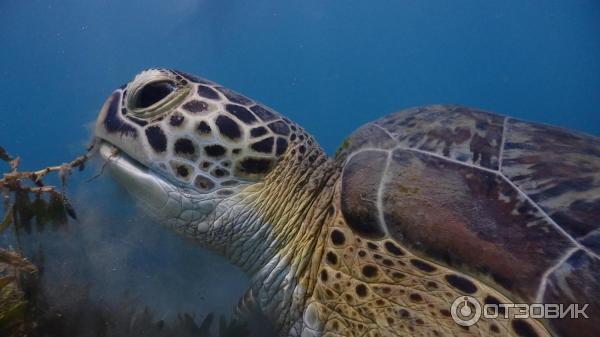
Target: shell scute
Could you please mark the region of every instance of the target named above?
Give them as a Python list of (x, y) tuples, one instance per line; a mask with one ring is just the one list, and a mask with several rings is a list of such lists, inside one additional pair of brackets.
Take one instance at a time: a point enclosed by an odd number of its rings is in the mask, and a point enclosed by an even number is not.
[(379, 151), (369, 151), (367, 150), (357, 154), (347, 163), (342, 176), (342, 188), (341, 207), (344, 217), (351, 228), (358, 233), (366, 237), (375, 238), (381, 238), (385, 233), (378, 215), (378, 189), (385, 172), (384, 172), (387, 159), (387, 154)]
[(539, 279), (573, 244), (536, 209), (503, 179), (493, 173), (485, 171), (475, 171), (470, 167), (420, 153), (398, 149), (393, 152), (387, 171), (387, 178), (382, 186), (382, 209), (386, 227), (392, 237), (399, 239), (409, 247), (450, 265), (466, 265), (478, 272), (487, 273), (506, 289), (519, 289), (524, 298), (534, 294), (538, 283), (532, 283), (531, 279)]
[(600, 168), (600, 139), (588, 135), (575, 133), (564, 129), (514, 120), (509, 120), (507, 124), (506, 143), (503, 156), (502, 174), (512, 181), (525, 193), (542, 208), (573, 237), (580, 238), (600, 229)]

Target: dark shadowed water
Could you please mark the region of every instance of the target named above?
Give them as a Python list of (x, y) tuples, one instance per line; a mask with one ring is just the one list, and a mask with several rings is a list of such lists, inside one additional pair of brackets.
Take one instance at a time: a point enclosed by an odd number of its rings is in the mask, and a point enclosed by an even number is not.
[[(91, 132), (89, 127), (103, 102), (113, 89), (130, 80), (140, 70), (150, 67), (170, 67), (204, 76), (267, 104), (306, 127), (330, 154), (350, 132), (364, 123), (403, 108), (434, 103), (457, 103), (600, 135), (600, 2), (593, 0), (500, 1), (434, 0), (380, 1), (224, 1), (182, 0), (173, 2), (150, 0), (124, 1), (99, 1), (1, 0), (0, 5), (0, 146), (23, 157), (22, 169), (31, 169), (66, 161), (83, 152)], [(32, 255), (40, 246), (45, 258), (47, 295), (68, 307), (74, 300), (64, 294), (64, 284), (83, 282), (89, 285), (89, 298), (115, 304), (126, 295), (153, 309), (159, 318), (175, 317), (179, 312), (194, 312), (199, 318), (209, 312), (230, 313), (246, 285), (247, 277), (221, 259), (202, 250), (139, 215), (129, 197), (105, 175), (91, 183), (83, 182), (98, 170), (92, 166), (70, 182), (70, 195), (79, 214), (79, 223), (71, 223), (68, 228), (29, 235), (24, 244)], [(0, 236), (0, 248), (15, 243), (12, 235)]]

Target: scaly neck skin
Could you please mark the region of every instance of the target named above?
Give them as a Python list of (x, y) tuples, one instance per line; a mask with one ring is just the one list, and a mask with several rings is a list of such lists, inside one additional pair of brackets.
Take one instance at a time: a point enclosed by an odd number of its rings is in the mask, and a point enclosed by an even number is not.
[(305, 151), (301, 159), (295, 150), (290, 152), (263, 182), (250, 185), (230, 200), (221, 204), (215, 213), (214, 223), (204, 240), (209, 241), (209, 245), (239, 266), (252, 277), (252, 284), (247, 297), (251, 300), (253, 309), (258, 309), (275, 323), (277, 329), (286, 335), (295, 322), (300, 320), (306, 294), (311, 292), (324, 245), (319, 245), (328, 215), (339, 170), (333, 161), (325, 155), (318, 146), (312, 146)]

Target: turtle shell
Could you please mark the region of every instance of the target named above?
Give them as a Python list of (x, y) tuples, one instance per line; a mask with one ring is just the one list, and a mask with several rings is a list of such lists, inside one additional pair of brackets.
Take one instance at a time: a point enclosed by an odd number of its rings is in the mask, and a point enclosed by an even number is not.
[(551, 319), (548, 324), (559, 336), (600, 336), (600, 139), (595, 137), (555, 127), (527, 122), (461, 106), (436, 105), (402, 111), (365, 125), (355, 132), (345, 142), (336, 159), (343, 165), (341, 185), (341, 208), (346, 221), (355, 232), (367, 238), (391, 237), (415, 252), (486, 281), (506, 292), (515, 300), (539, 303), (589, 304), (586, 313), (591, 319)]

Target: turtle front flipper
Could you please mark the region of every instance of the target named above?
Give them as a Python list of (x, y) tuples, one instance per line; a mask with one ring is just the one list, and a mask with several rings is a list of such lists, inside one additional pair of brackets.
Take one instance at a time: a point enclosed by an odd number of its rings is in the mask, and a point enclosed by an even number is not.
[[(515, 319), (515, 308), (500, 312), (497, 319), (486, 319), (481, 315), (484, 304), (511, 303), (510, 299), (497, 290), (475, 278), (414, 254), (391, 238), (370, 239), (353, 232), (344, 219), (342, 212), (338, 211), (328, 231), (326, 246), (312, 297), (308, 301), (303, 317), (304, 325), (303, 336), (497, 336), (546, 337), (552, 336), (541, 323), (533, 319)], [(470, 312), (466, 315), (462, 314), (465, 310)], [(335, 209), (340, 209), (339, 203)]]

